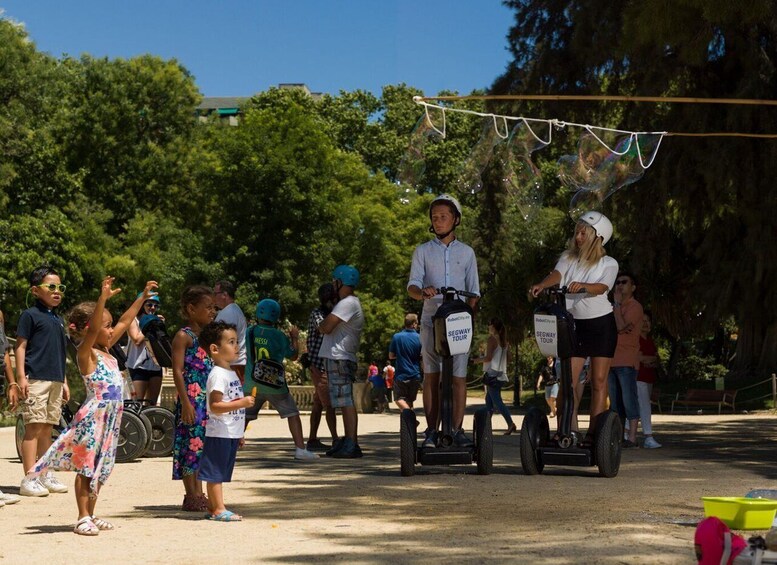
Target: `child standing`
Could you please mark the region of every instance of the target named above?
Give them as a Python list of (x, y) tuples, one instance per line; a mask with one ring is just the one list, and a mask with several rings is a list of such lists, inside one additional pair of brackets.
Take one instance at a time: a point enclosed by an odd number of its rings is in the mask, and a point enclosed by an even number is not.
[(248, 421), (256, 419), (259, 408), (267, 401), (279, 412), (281, 418), (286, 419), (295, 444), (295, 460), (311, 460), (318, 459), (318, 455), (306, 449), (304, 441), (299, 411), (285, 381), (273, 385), (254, 381), (254, 367), (266, 359), (281, 365), (286, 357), (292, 360), (297, 359), (299, 330), (296, 326), (291, 326), (290, 337), (274, 327), (280, 317), (280, 303), (271, 299), (263, 299), (257, 304), (256, 313), (258, 324), (250, 327), (247, 332), (246, 343), (247, 362), (244, 389), (246, 393), (251, 392), (254, 387), (258, 387), (258, 398), (254, 407), (245, 414)]
[(176, 425), (173, 456), (173, 480), (182, 480), (185, 488), (185, 495), (182, 507), (184, 511), (205, 511), (208, 507), (208, 501), (203, 493), (202, 484), (198, 477), (198, 473), (204, 443), (207, 418), (206, 400), (207, 380), (213, 365), (205, 350), (199, 344), (198, 337), (201, 329), (214, 319), (216, 311), (213, 292), (209, 287), (195, 284), (184, 289), (181, 299), (181, 312), (188, 324), (177, 332), (172, 344), (173, 376), (178, 396), (175, 412)]
[(229, 522), (242, 520), (241, 516), (226, 509), (224, 505), (222, 483), (231, 481), (237, 450), (244, 445), (245, 409), (254, 406), (255, 398), (251, 395), (244, 397), (240, 378), (231, 366), (239, 356), (240, 347), (235, 325), (220, 321), (215, 321), (204, 327), (200, 335), (200, 341), (212, 360), (214, 365), (209, 374), (207, 384), (207, 401), (208, 421), (205, 444), (200, 465), (199, 478), (206, 482), (208, 498), (208, 519), (218, 521)]
[(114, 328), (112, 316), (105, 308), (106, 301), (122, 290), (112, 288), (114, 277), (107, 277), (103, 280), (98, 301), (81, 303), (72, 310), (69, 318), (71, 334), (78, 343), (77, 362), (85, 383), (87, 397), (68, 428), (62, 433), (26, 476), (31, 481), (47, 473), (50, 468), (76, 471), (75, 488), (78, 517), (74, 532), (80, 535), (95, 536), (102, 530), (113, 530), (113, 525), (95, 516), (95, 506), (100, 489), (109, 477), (114, 465), (123, 408), (123, 378), (116, 360), (107, 350), (115, 344), (127, 329), (144, 302), (158, 285), (149, 280), (144, 291), (123, 315)]
[[(22, 415), (25, 425), (25, 433), (22, 445), (22, 461), (25, 475), (30, 471), (34, 464), (51, 446), (52, 427), (60, 422), (62, 403), (69, 401), (69, 390), (65, 377), (66, 341), (63, 321), (56, 311), (62, 300), (66, 288), (56, 271), (51, 266), (41, 266), (30, 274), (30, 292), (36, 300), (35, 305), (22, 313), (17, 326), (16, 369), (16, 382), (9, 382), (9, 402), (14, 406), (21, 398)], [(50, 493), (65, 493), (69, 489), (50, 472), (33, 479), (23, 478), (19, 491), (22, 496), (46, 496)]]

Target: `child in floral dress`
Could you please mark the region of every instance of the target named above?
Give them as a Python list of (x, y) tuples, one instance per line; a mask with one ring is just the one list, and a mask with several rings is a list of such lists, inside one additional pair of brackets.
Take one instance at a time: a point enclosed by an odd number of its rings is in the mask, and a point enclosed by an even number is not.
[(95, 516), (95, 507), (99, 491), (110, 475), (114, 465), (123, 408), (123, 379), (116, 360), (107, 350), (119, 340), (146, 300), (154, 294), (157, 283), (149, 280), (144, 291), (121, 317), (116, 326), (112, 327), (113, 318), (105, 307), (106, 301), (122, 290), (112, 288), (114, 277), (107, 277), (103, 280), (98, 301), (81, 303), (72, 310), (69, 319), (69, 327), (72, 338), (79, 342), (77, 358), (79, 369), (84, 379), (87, 396), (72, 422), (28, 473), (27, 478), (34, 478), (52, 469), (76, 471), (75, 490), (79, 518), (73, 532), (77, 534), (91, 536), (99, 534), (100, 530), (113, 530), (112, 524)]
[(213, 363), (199, 343), (198, 338), (200, 330), (214, 319), (216, 310), (213, 291), (205, 286), (196, 285), (185, 288), (181, 300), (181, 310), (188, 324), (177, 332), (172, 344), (173, 374), (178, 396), (175, 413), (176, 423), (173, 457), (173, 480), (183, 480), (185, 493), (182, 509), (186, 511), (204, 512), (208, 507), (207, 499), (203, 492), (202, 483), (199, 479), (198, 472), (205, 439), (205, 428), (207, 421), (206, 394), (208, 377)]

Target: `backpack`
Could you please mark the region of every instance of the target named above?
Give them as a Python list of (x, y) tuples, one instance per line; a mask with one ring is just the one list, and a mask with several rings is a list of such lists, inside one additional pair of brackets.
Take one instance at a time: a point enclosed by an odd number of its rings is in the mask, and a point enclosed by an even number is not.
[(157, 363), (161, 367), (172, 368), (172, 344), (166, 329), (165, 323), (157, 316), (153, 314), (145, 314), (140, 318), (139, 323), (140, 328), (150, 345)]

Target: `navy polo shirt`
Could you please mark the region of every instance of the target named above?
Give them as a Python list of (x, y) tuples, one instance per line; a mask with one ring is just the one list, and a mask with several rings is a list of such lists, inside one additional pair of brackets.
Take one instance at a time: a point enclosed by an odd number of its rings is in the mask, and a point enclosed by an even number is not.
[(66, 340), (63, 320), (52, 310), (37, 300), (35, 305), (22, 313), (17, 326), (17, 337), (27, 339), (25, 354), (25, 373), (28, 379), (45, 381), (64, 382), (66, 357)]
[(421, 345), (419, 333), (411, 328), (394, 334), (388, 351), (396, 355), (395, 368), (395, 380), (402, 381), (421, 378), (420, 362), (421, 356)]

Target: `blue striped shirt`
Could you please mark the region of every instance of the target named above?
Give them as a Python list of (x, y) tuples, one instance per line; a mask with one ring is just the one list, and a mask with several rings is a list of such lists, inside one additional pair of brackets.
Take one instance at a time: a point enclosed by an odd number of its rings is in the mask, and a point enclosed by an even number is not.
[[(471, 247), (455, 239), (447, 246), (435, 238), (420, 245), (414, 250), (408, 286), (416, 286), (422, 289), (431, 286), (436, 288), (445, 287), (451, 287), (480, 295), (479, 280), (476, 259), (474, 251)], [(425, 300), (420, 323), (430, 325), (432, 317), (442, 302), (442, 295), (437, 295), (433, 299)]]

